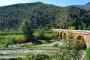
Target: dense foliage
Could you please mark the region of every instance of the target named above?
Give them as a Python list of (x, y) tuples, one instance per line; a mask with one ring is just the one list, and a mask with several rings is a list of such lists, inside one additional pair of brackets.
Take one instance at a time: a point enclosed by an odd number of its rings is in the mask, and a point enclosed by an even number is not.
[(90, 23), (89, 25), (90, 21), (90, 10), (86, 10), (82, 9), (72, 6), (63, 7), (57, 6), (46, 4), (39, 2), (34, 2), (36, 3), (32, 3), (18, 4), (12, 5), (0, 7), (0, 27), (3, 27), (0, 29), (7, 28), (11, 28), (15, 29), (19, 27), (20, 26), (22, 21), (25, 19), (30, 20), (31, 28), (39, 28), (43, 27), (47, 29), (52, 27), (57, 28), (61, 27), (60, 26), (60, 25), (64, 25), (63, 26), (64, 29), (68, 27), (69, 26), (75, 26), (77, 30), (78, 29), (86, 29), (84, 30), (89, 29), (90, 31)]

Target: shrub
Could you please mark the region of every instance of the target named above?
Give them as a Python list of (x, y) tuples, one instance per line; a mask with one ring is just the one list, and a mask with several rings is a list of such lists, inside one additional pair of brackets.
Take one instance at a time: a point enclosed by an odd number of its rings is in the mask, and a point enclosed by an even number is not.
[(39, 40), (40, 39), (44, 39), (45, 37), (45, 32), (42, 28), (41, 30), (35, 31), (34, 37)]
[(86, 52), (84, 58), (86, 60), (90, 60), (90, 47), (89, 47), (84, 51)]

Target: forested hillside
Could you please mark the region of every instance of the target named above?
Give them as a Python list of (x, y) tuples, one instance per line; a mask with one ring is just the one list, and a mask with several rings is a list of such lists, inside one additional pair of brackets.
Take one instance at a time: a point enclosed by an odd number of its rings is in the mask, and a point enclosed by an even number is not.
[(36, 2), (34, 3), (28, 3), (22, 4), (18, 4), (7, 6), (0, 7), (0, 27), (9, 28), (18, 28), (23, 20), (25, 19), (30, 20), (31, 27), (33, 28), (37, 28), (42, 27), (47, 28), (47, 29), (52, 27), (57, 28), (59, 28), (61, 25), (61, 28), (67, 28), (69, 26), (75, 26), (77, 30), (78, 29), (90, 29), (89, 26), (90, 28), (90, 10), (86, 10), (82, 9), (72, 6), (63, 7), (57, 6), (46, 4), (40, 2)]

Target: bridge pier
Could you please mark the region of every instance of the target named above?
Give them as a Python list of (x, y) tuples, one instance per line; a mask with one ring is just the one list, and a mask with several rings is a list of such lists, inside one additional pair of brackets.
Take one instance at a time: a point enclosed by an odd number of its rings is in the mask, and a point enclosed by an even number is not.
[(87, 47), (89, 47), (90, 45), (90, 32), (88, 36)]
[(65, 37), (63, 32), (62, 35), (62, 39), (66, 38)]

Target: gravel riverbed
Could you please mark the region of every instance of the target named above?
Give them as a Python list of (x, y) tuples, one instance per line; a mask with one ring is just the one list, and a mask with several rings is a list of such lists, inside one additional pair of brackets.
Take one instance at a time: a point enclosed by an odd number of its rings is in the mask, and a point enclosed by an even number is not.
[(17, 57), (23, 58), (27, 56), (0, 56), (0, 59), (6, 59), (15, 58), (19, 58)]
[(14, 50), (0, 50), (0, 54), (11, 54), (24, 53), (41, 53), (46, 52), (44, 53), (51, 52), (55, 52), (55, 50), (36, 50), (24, 49), (16, 49)]

